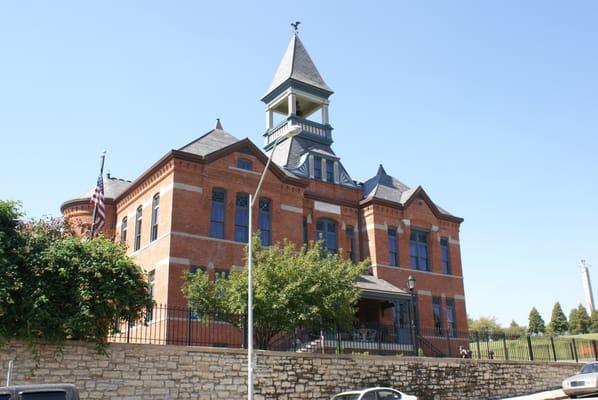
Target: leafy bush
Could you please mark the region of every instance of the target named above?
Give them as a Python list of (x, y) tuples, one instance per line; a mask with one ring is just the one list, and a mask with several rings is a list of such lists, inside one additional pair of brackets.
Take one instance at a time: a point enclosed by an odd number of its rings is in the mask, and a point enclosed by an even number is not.
[(115, 329), (115, 321), (120, 318), (139, 318), (150, 303), (146, 279), (141, 269), (126, 255), (125, 248), (104, 238), (84, 239), (70, 235), (68, 228), (61, 221), (52, 219), (24, 223), (18, 220), (21, 216), (18, 203), (0, 201), (0, 276), (9, 278), (0, 281), (0, 337), (7, 339), (39, 340), (57, 342), (73, 339), (95, 342), (102, 346), (106, 344), (108, 335)]

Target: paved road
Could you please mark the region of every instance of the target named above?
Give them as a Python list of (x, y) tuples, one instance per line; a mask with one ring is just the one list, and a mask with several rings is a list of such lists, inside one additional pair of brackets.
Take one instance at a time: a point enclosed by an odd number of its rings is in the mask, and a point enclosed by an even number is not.
[[(568, 399), (568, 395), (567, 397), (562, 390), (558, 389), (558, 390), (547, 391), (530, 395), (523, 396), (506, 399), (502, 400), (553, 400)], [(591, 397), (583, 397), (583, 399), (598, 399), (598, 397), (593, 396)]]

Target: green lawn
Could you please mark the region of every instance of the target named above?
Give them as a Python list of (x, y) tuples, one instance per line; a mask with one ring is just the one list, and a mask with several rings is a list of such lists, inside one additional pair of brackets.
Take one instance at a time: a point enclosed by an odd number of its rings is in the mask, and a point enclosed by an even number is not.
[[(575, 351), (579, 361), (586, 361), (595, 360), (594, 348), (591, 340), (585, 334), (584, 337), (579, 336), (571, 337), (560, 337), (554, 338), (552, 343), (549, 337), (539, 336), (531, 338), (533, 358), (538, 361), (554, 361), (556, 356), (556, 361), (575, 361)], [(480, 341), (479, 344), (475, 341), (470, 342), (470, 349), (473, 353), (473, 358), (488, 358), (488, 351), (494, 351), (494, 359), (507, 360), (530, 360), (527, 338), (520, 339), (510, 340)], [(572, 338), (575, 339), (575, 349), (573, 346), (573, 342)]]
[(564, 336), (561, 337), (570, 339), (572, 338), (575, 339), (597, 340), (598, 340), (598, 333), (589, 333), (587, 334), (570, 335)]

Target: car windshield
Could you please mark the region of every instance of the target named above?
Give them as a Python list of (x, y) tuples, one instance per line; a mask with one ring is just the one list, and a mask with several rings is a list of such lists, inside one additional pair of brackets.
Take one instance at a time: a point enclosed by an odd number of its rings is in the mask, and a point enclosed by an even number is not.
[(332, 400), (358, 400), (359, 396), (359, 394), (345, 394), (341, 395), (334, 396)]
[(585, 374), (598, 372), (598, 363), (591, 363), (593, 364), (588, 364), (586, 365), (581, 369), (580, 374)]

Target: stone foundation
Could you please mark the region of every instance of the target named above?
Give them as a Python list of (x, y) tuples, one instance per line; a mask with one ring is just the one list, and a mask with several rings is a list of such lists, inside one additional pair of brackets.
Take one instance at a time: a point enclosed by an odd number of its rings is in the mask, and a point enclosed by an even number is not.
[[(258, 352), (256, 369), (255, 400), (284, 399), (329, 399), (332, 394), (345, 390), (376, 385), (388, 385), (426, 400), (496, 399), (558, 387), (562, 379), (576, 372), (580, 366), (574, 363), (520, 362), (379, 356), (300, 354), (294, 353)], [(4, 384), (9, 359), (14, 359), (13, 384), (40, 383), (74, 383), (79, 387), (82, 399), (146, 400), (151, 399), (242, 399), (246, 397), (246, 354), (244, 350), (212, 348), (114, 344), (109, 346), (109, 356), (98, 354), (93, 345), (68, 342), (59, 353), (56, 346), (38, 345), (38, 368), (30, 350), (24, 343), (9, 343), (0, 348), (0, 384)]]

